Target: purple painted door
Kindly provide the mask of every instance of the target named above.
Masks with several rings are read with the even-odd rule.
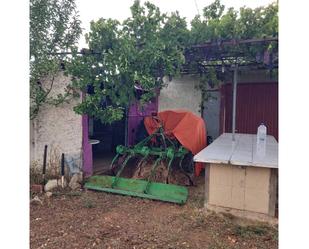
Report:
[[[93,172],[93,165],[92,150],[92,146],[89,142],[88,127],[88,116],[86,115],[82,115],[82,139],[83,157],[83,170],[85,177],[91,176]]]
[[[153,112],[154,113],[158,113],[158,98],[157,96],[154,100],[143,108],[141,108],[138,104],[138,102],[135,102],[130,106],[128,114],[128,145],[134,145],[137,131],[137,129],[141,121],[147,116],[151,116]]]

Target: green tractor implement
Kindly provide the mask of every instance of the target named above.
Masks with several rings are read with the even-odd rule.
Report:
[[[190,153],[187,149],[180,145],[178,141],[166,136],[162,124],[155,132],[132,147],[127,147],[119,144],[116,149],[116,155],[113,159],[110,168],[112,173],[113,171],[115,176],[103,175],[99,175],[90,177],[85,184],[85,188],[88,189],[124,195],[134,196],[144,198],[182,204],[186,202],[188,195],[188,189],[184,186],[177,185],[168,183],[173,161],[177,163],[180,170],[189,180],[192,185],[192,181],[190,175],[183,167],[184,158]],[[137,169],[141,168],[144,162],[151,158],[153,162],[150,173],[146,179],[138,179],[119,177],[132,158],[139,158],[140,160],[137,165]],[[158,167],[161,162],[166,162],[167,172],[165,183],[152,181]],[[121,161],[119,169],[115,172],[115,165],[120,161]]]

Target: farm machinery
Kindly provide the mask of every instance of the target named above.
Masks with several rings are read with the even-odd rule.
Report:
[[[191,152],[180,143],[168,124],[158,117],[149,117],[145,125],[148,124],[148,130],[149,135],[133,146],[128,146],[118,145],[116,149],[116,154],[112,161],[110,168],[111,176],[105,175],[91,176],[85,186],[85,188],[119,194],[139,197],[170,202],[181,204],[186,202],[188,195],[188,190],[186,187],[171,183],[176,171],[181,173],[187,180],[188,185],[193,185],[192,177],[194,170],[193,156]],[[133,178],[120,177],[128,165],[130,161],[135,161]],[[143,169],[147,166],[149,170],[147,174],[143,174]]]

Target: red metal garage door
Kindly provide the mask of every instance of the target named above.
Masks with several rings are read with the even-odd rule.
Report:
[[[242,83],[238,84],[237,92],[236,127],[236,132],[241,133],[256,134],[258,125],[262,122],[267,126],[267,133],[274,136],[278,141],[278,82],[273,83]],[[224,84],[221,89],[220,119],[220,133],[227,132],[231,132],[232,128],[232,84]]]

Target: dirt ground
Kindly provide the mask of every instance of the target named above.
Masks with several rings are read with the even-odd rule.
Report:
[[[94,248],[111,249],[174,248],[180,249],[184,248],[201,249],[227,249],[231,248],[240,249],[258,249],[262,248],[269,249],[278,248],[278,234],[277,227],[271,227],[258,223],[252,224],[228,215],[217,215],[213,213],[206,213],[203,208],[204,189],[202,176],[198,181],[198,186],[189,188],[189,198],[186,204],[182,206],[174,204],[160,202],[126,196],[115,195],[101,192],[85,191],[71,192],[67,191],[55,192],[52,197],[48,197],[43,194],[39,196],[43,204],[30,204],[30,238],[31,248],[80,249]]]

